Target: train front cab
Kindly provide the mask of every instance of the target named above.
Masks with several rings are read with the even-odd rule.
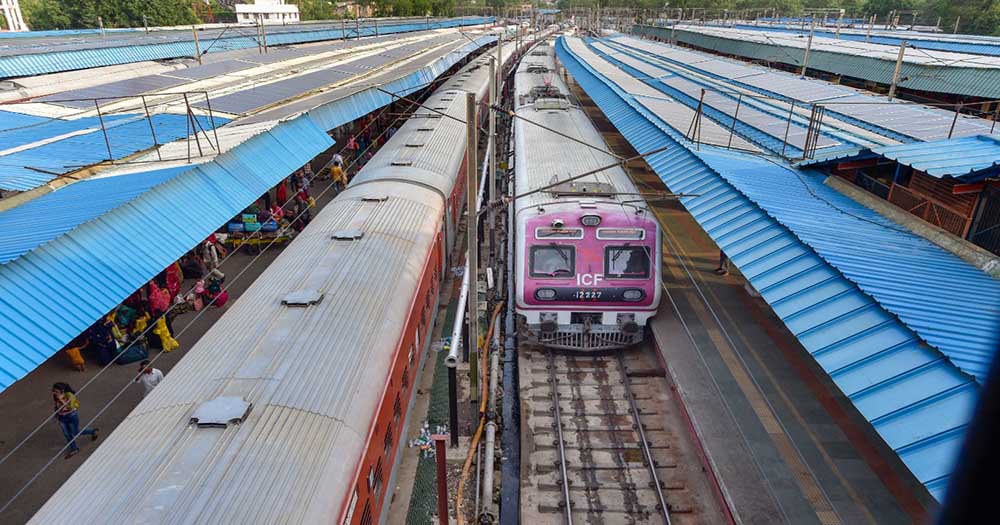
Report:
[[[615,213],[590,212],[541,214],[525,221],[518,261],[518,306],[520,335],[528,342],[554,348],[578,351],[601,351],[627,347],[642,342],[647,321],[656,311],[660,297],[661,261],[659,228],[646,212],[624,213],[620,206]]]

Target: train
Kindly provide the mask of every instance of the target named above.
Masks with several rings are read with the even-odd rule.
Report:
[[[515,74],[514,160],[516,260],[516,307],[519,336],[527,343],[563,350],[590,352],[624,348],[644,341],[648,320],[657,312],[661,292],[661,229],[644,200],[583,109],[574,100],[565,81],[559,76],[553,46],[547,43],[537,46],[520,61]]]
[[[32,523],[328,523],[366,525],[384,522],[410,414],[416,375],[430,345],[440,289],[449,265],[448,256],[464,201],[466,92],[475,92],[479,101],[488,96],[492,50],[470,61],[440,86],[362,169],[343,192],[325,206],[279,256],[33,517]],[[513,58],[513,46],[505,46],[504,63]]]

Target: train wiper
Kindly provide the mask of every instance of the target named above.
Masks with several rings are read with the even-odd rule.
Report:
[[[558,247],[555,243],[550,243],[552,248],[556,251],[568,268],[572,265],[569,259],[563,251],[563,250]],[[568,269],[565,271],[569,271]]]

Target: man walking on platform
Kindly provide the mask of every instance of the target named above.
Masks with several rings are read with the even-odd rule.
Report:
[[[163,380],[164,375],[161,371],[150,366],[150,360],[145,360],[141,362],[139,369],[139,375],[136,377],[135,382],[140,383],[143,388],[143,397],[146,397],[152,390],[155,387]]]

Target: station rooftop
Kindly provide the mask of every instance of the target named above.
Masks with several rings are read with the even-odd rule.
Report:
[[[0,390],[27,374],[161,271],[284,178],[335,144],[328,132],[430,85],[437,77],[497,37],[487,31],[461,32],[454,29],[435,30],[271,49],[265,54],[248,49],[219,53],[203,64],[145,62],[131,65],[132,75],[125,81],[90,70],[91,81],[81,81],[77,72],[46,75],[27,89],[28,100],[6,104],[0,139],[0,188],[16,191],[0,202],[0,327],[5,335],[0,342]],[[221,110],[209,111],[207,101],[220,100]],[[168,86],[159,77],[171,78]]]
[[[256,27],[252,25],[210,25],[199,28],[197,48],[194,33],[188,28],[155,28],[148,32],[137,29],[110,30],[106,34],[99,31],[81,30],[13,33],[0,40],[0,79],[6,79],[144,61],[197,56],[196,48],[205,54],[260,47],[262,40],[271,46],[297,44],[426,30],[479,25],[493,20],[485,17],[443,18],[419,18],[375,19],[348,21],[301,23],[266,27],[266,36],[262,38],[255,33]]]
[[[990,55],[982,55],[924,48],[908,48],[901,67],[899,87],[914,90],[947,95],[958,95],[985,98],[1000,98],[1000,58]],[[802,68],[809,40],[806,35],[781,31],[769,31],[736,27],[701,26],[681,24],[671,27],[636,26],[635,31],[639,35],[654,36],[663,40],[673,38],[686,45],[755,61],[784,64],[791,67]],[[885,85],[891,85],[900,48],[896,45],[814,35],[809,54],[808,69]]]
[[[788,157],[691,140],[692,119],[674,114],[677,107],[690,112],[699,102],[670,80],[677,77],[698,83],[730,77],[770,89],[789,90],[795,83],[745,81],[739,71],[719,71],[726,63],[712,56],[620,36],[604,39],[561,38],[556,47],[560,58],[574,78],[639,153],[668,145],[668,150],[645,159],[671,191],[691,195],[680,200],[800,342],[921,483],[938,499],[942,496],[979,391],[1000,340],[1000,281],[911,231],[825,185],[823,173],[796,167]],[[874,114],[844,120],[828,133],[844,151],[861,142],[886,146],[902,144],[899,137],[922,123],[885,122]],[[761,113],[733,119],[734,109],[721,106],[703,122],[717,121],[710,133],[719,135],[719,128],[756,143],[761,150],[773,149],[774,101],[752,105]],[[726,83],[724,101],[735,106],[733,84]],[[906,103],[914,111],[933,115],[935,109]],[[832,85],[804,79],[820,90]],[[650,98],[662,98],[669,103],[649,104]],[[793,124],[779,119],[782,129]]]

